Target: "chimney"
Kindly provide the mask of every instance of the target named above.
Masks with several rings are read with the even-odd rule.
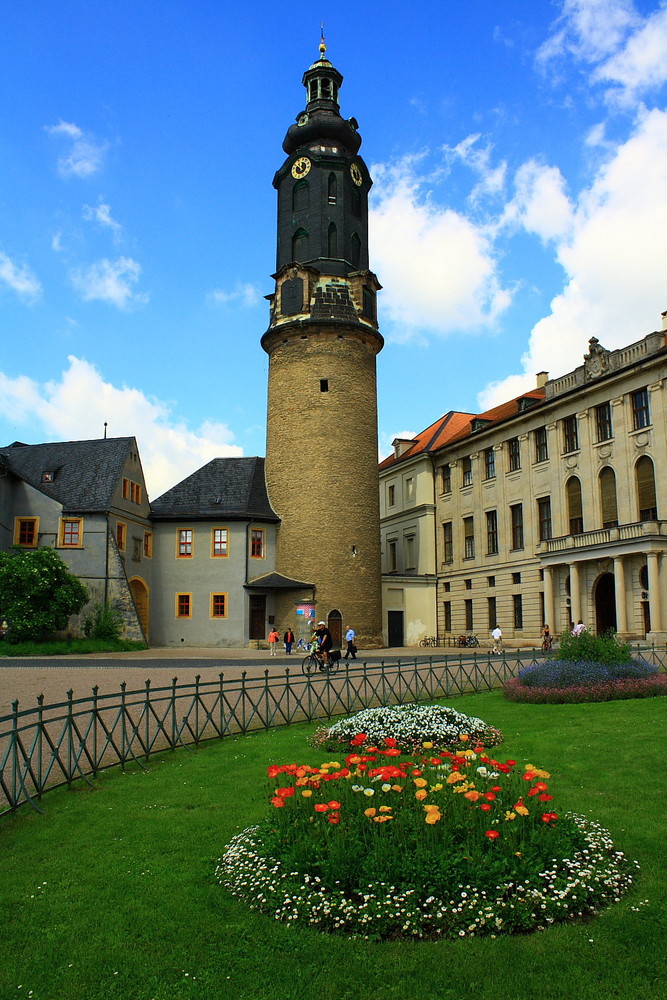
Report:
[[[545,387],[549,377],[549,373],[545,371],[541,371],[536,374],[536,385],[537,389],[541,389]]]
[[[662,331],[667,331],[667,310],[661,313],[662,321]]]

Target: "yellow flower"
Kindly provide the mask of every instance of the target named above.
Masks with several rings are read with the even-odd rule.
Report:
[[[465,781],[465,776],[460,772],[450,772],[446,780],[446,784],[453,784],[460,781]]]
[[[380,810],[379,808],[380,813],[386,813],[391,812],[392,807],[388,806],[380,806]]]
[[[481,793],[473,789],[471,789],[464,794],[465,798],[472,802],[476,802],[481,796]]]
[[[377,823],[383,823],[389,821],[393,819],[393,817],[389,815],[382,815],[374,817],[373,821]]]
[[[505,813],[505,820],[508,821],[514,820],[516,817],[516,813],[508,809]]]
[[[537,768],[530,764],[525,764],[525,772],[531,772],[540,778],[545,779],[549,779],[551,776],[550,772],[547,772],[538,768]]]
[[[375,816],[377,811],[375,808],[369,808],[364,811],[364,815],[368,817],[369,818],[371,818]]]
[[[425,822],[430,825],[433,825],[439,821],[442,817],[440,811],[432,811],[428,812],[425,818]]]
[[[529,811],[527,807],[521,804],[515,806],[515,811],[520,815],[525,816],[529,815]]]
[[[443,783],[439,782],[432,786],[432,791],[436,792],[442,790],[443,786],[444,788]]]
[[[304,789],[300,794],[304,797],[309,797],[313,795],[312,789]]]
[[[438,811],[440,807],[436,804],[425,804],[423,807],[424,810],[428,812],[431,811]]]
[[[400,792],[404,791],[403,786],[395,784],[391,786],[391,790],[395,792]]]
[[[428,741],[422,743],[422,747],[425,749],[432,749],[434,745],[432,742]]]
[[[419,789],[415,794],[415,798],[420,801],[422,801],[427,797],[428,793],[425,789]]]
[[[419,777],[419,778],[414,779],[414,785],[419,788],[423,788],[427,786],[428,782],[423,778]]]

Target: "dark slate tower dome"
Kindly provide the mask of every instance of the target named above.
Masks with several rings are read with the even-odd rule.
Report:
[[[376,381],[376,357],[384,343],[377,326],[376,295],[381,286],[368,267],[368,193],[373,182],[358,152],[361,142],[355,119],[342,118],[337,100],[343,77],[326,57],[323,41],[319,59],[305,72],[306,106],[288,130],[283,145],[287,158],[274,177],[278,203],[276,288],[271,296],[270,326],[262,338],[262,346],[269,356],[266,474],[270,503],[282,520],[277,534],[276,569],[287,578],[313,583],[318,619],[352,625],[364,643],[381,644],[381,598]],[[310,595],[283,594],[276,598],[276,621],[294,622],[294,604]]]

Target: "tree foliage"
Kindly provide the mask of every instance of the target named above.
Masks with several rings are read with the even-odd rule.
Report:
[[[7,637],[12,642],[34,639],[39,640],[67,627],[70,616],[79,612],[89,600],[88,592],[80,580],[69,571],[57,552],[48,547],[31,550],[21,549],[0,553],[0,615],[9,622],[10,630]]]

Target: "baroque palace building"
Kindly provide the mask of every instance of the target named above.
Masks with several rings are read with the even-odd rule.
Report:
[[[16,442],[0,450],[0,548],[53,546],[88,587],[92,603],[108,602],[123,616],[126,634],[162,645],[242,646],[265,638],[272,624],[309,639],[314,621],[325,620],[339,644],[346,626],[354,626],[360,645],[382,644],[376,371],[376,356],[384,344],[377,325],[376,294],[380,287],[368,261],[368,193],[372,182],[359,150],[361,141],[356,120],[341,118],[338,97],[343,78],[326,57],[323,40],[317,61],[302,75],[307,100],[282,142],[286,158],[273,179],[278,201],[275,291],[270,296],[270,323],[260,342],[269,357],[266,458],[215,459],[149,504],[135,438],[124,438],[32,445]]]
[[[608,351],[593,337],[581,366],[557,379],[540,372],[535,389],[479,415],[450,411],[412,440],[394,440],[394,453],[380,464],[381,521],[385,626],[390,646],[417,642],[422,636],[473,633],[485,638],[498,623],[506,639],[537,640],[545,622],[558,634],[580,619],[595,632],[614,627],[621,636],[667,639],[667,512],[664,508],[667,491],[667,313],[663,313],[663,328],[622,349]]]

